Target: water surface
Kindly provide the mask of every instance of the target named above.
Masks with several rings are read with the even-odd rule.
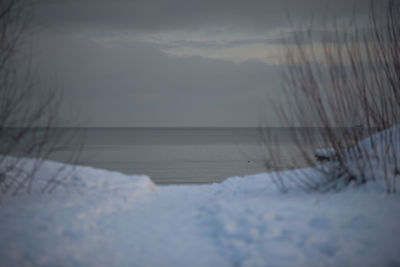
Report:
[[[258,128],[101,128],[67,129],[58,128],[59,133],[74,132],[77,138],[58,147],[57,152],[50,155],[50,159],[59,161],[68,162],[79,153],[77,164],[117,171],[127,174],[147,174],[156,184],[175,184],[188,183],[195,184],[220,182],[231,176],[241,176],[279,169],[286,169],[304,166],[291,138],[292,130],[287,128],[267,128],[262,131]],[[314,131],[309,130],[311,135]]]

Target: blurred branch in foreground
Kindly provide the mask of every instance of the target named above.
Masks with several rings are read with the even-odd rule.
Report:
[[[34,80],[30,72],[30,57],[22,54],[23,36],[30,19],[28,2],[21,0],[6,0],[0,2],[0,156],[0,194],[10,193],[15,194],[23,190],[30,192],[34,181],[35,175],[43,160],[63,145],[67,144],[75,137],[71,131],[57,131],[58,113],[61,97],[60,91],[52,88],[46,88],[39,86]],[[56,185],[63,183],[64,177],[53,177],[42,185],[42,191],[53,191]],[[24,157],[33,158],[27,166]],[[72,161],[76,155],[71,155]]]

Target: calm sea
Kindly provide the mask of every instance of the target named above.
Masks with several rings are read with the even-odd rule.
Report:
[[[78,133],[79,138],[62,147],[49,157],[54,160],[68,162],[70,158],[79,153],[77,164],[117,171],[128,174],[147,174],[156,184],[173,184],[188,183],[195,184],[220,182],[231,176],[240,176],[269,171],[274,167],[271,156],[266,147],[273,150],[279,138],[281,151],[273,154],[275,159],[274,163],[279,165],[279,169],[298,167],[302,165],[301,160],[293,160],[293,156],[296,155],[293,144],[290,138],[290,130],[283,128],[270,128],[262,132],[257,128],[91,128],[87,129],[59,129],[59,131],[69,131],[73,130]],[[84,136],[84,140],[79,137]]]

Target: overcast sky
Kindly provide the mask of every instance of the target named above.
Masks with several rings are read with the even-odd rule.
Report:
[[[289,22],[288,17],[297,25],[313,21],[317,28],[321,18],[335,14],[339,20],[348,20],[354,10],[361,16],[366,14],[369,1],[361,0],[357,1],[341,0],[330,1],[318,0],[248,0],[244,1],[230,0],[203,0],[199,1],[187,0],[38,0],[35,1],[32,40],[35,74],[42,79],[54,80],[63,92],[62,114],[66,120],[65,125],[73,125],[79,122],[91,126],[197,126],[276,126],[281,125],[274,114],[270,104],[284,102],[280,73],[282,67],[282,38],[289,38],[293,28]]]

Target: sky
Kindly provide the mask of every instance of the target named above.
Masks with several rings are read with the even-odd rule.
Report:
[[[355,11],[360,17],[367,14],[369,1],[329,0],[249,0],[245,1],[231,0],[201,0],[35,0],[30,34],[34,73],[39,79],[49,82],[62,91],[61,120],[63,126],[114,127],[239,127],[282,126],[281,118],[273,112],[276,105],[285,105],[285,96],[282,90],[281,72],[286,67],[283,60],[284,50],[283,40],[289,41],[295,27],[312,23],[317,29],[325,17],[334,16],[339,20],[349,20]]]

